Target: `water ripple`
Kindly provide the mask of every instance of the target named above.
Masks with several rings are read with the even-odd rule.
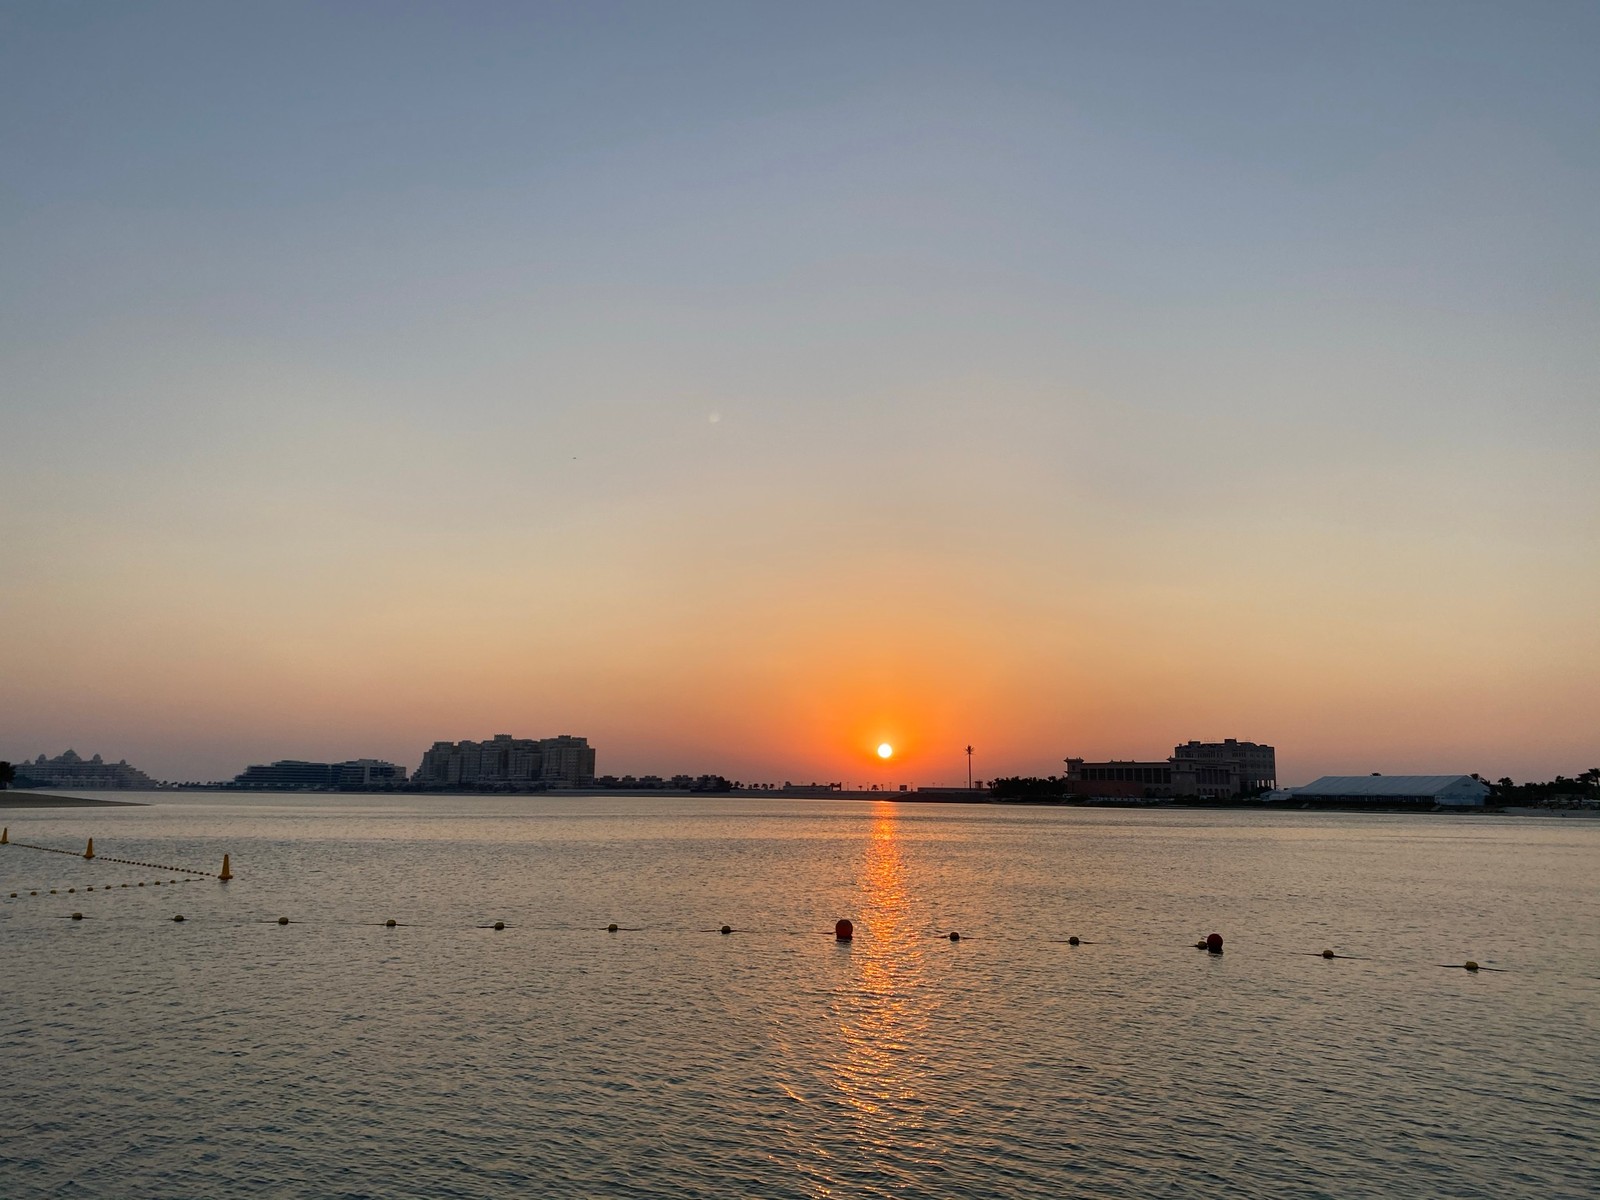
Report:
[[[85,921],[66,922],[62,895],[0,902],[0,1034],[7,1133],[0,1143],[0,1195],[171,1198],[564,1195],[607,1197],[1299,1196],[1575,1197],[1600,1193],[1595,1113],[1600,894],[1592,835],[1446,822],[946,810],[823,804],[751,812],[734,801],[589,812],[578,802],[541,801],[537,815],[494,801],[318,813],[250,804],[95,811],[97,846],[118,845],[118,858],[204,863],[233,852],[234,884],[71,894]],[[48,866],[0,853],[0,887],[97,885],[109,867],[52,855]],[[28,841],[77,840],[85,817],[29,818]],[[1472,955],[1516,969],[1474,976],[1433,966]],[[1211,926],[1229,932],[1225,956],[1198,955],[1187,944]],[[826,932],[841,914],[857,921],[856,941],[837,945]],[[1331,942],[1360,959],[1325,961],[1313,953]]]

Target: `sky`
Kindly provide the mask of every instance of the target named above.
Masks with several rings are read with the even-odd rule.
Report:
[[[272,759],[389,758],[413,769],[433,740],[574,733],[591,739],[601,773],[717,772],[739,779],[945,784],[997,775],[1059,773],[1064,758],[1164,758],[1177,741],[1237,737],[1276,745],[1281,782],[1380,771],[1547,778],[1600,763],[1600,6],[1589,3],[340,3],[16,3],[0,11],[0,757],[100,753],[166,779],[215,780]]]

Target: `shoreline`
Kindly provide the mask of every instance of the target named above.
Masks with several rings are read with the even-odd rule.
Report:
[[[31,808],[59,808],[147,806],[144,802],[107,800],[69,795],[51,795],[33,792],[16,792],[0,790],[0,809]]]
[[[458,797],[480,799],[536,799],[623,797],[643,799],[690,799],[831,800],[885,802],[897,804],[962,804],[1000,808],[1027,807],[1170,812],[1239,811],[1262,813],[1309,812],[1357,814],[1462,815],[1556,818],[1600,818],[1598,809],[1545,809],[1519,806],[1436,808],[1418,806],[1265,804],[1257,801],[1137,801],[1108,798],[1020,797],[997,798],[977,789],[931,788],[921,791],[814,790],[802,787],[785,790],[732,789],[728,791],[698,792],[679,789],[558,789],[524,792],[388,789],[324,791],[317,789],[268,789],[216,788],[220,794],[273,795],[328,798],[384,796],[397,799]],[[112,800],[64,794],[0,790],[0,810],[108,807],[146,807],[155,801]],[[192,785],[158,789],[160,793],[213,790]]]

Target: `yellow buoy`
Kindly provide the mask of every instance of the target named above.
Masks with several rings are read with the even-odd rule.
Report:
[[[91,860],[95,858],[93,841],[92,837],[88,839],[86,850],[83,856],[86,860]]]
[[[218,875],[219,880],[224,881],[232,880],[233,876],[230,867],[230,860],[229,855],[225,853],[221,870]]]
[[[1479,964],[1475,961],[1469,960],[1464,963],[1464,968],[1470,972],[1475,972],[1480,969]]]
[[[3,829],[0,829],[0,845],[9,844],[8,831],[8,827],[4,827]]]

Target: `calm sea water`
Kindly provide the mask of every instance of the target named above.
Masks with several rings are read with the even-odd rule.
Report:
[[[1063,1197],[1576,1197],[1600,1194],[1600,821],[1424,816],[1273,815],[680,799],[398,800],[187,795],[137,809],[0,811],[13,840],[77,850],[93,835],[97,861],[0,846],[0,1195],[7,1197]],[[238,877],[229,884],[111,863],[107,856],[216,871],[226,851]],[[1213,929],[1227,939],[1221,957],[1191,947]],[[857,923],[852,945],[831,938],[839,916]],[[1495,971],[1447,969],[1470,958]]]

